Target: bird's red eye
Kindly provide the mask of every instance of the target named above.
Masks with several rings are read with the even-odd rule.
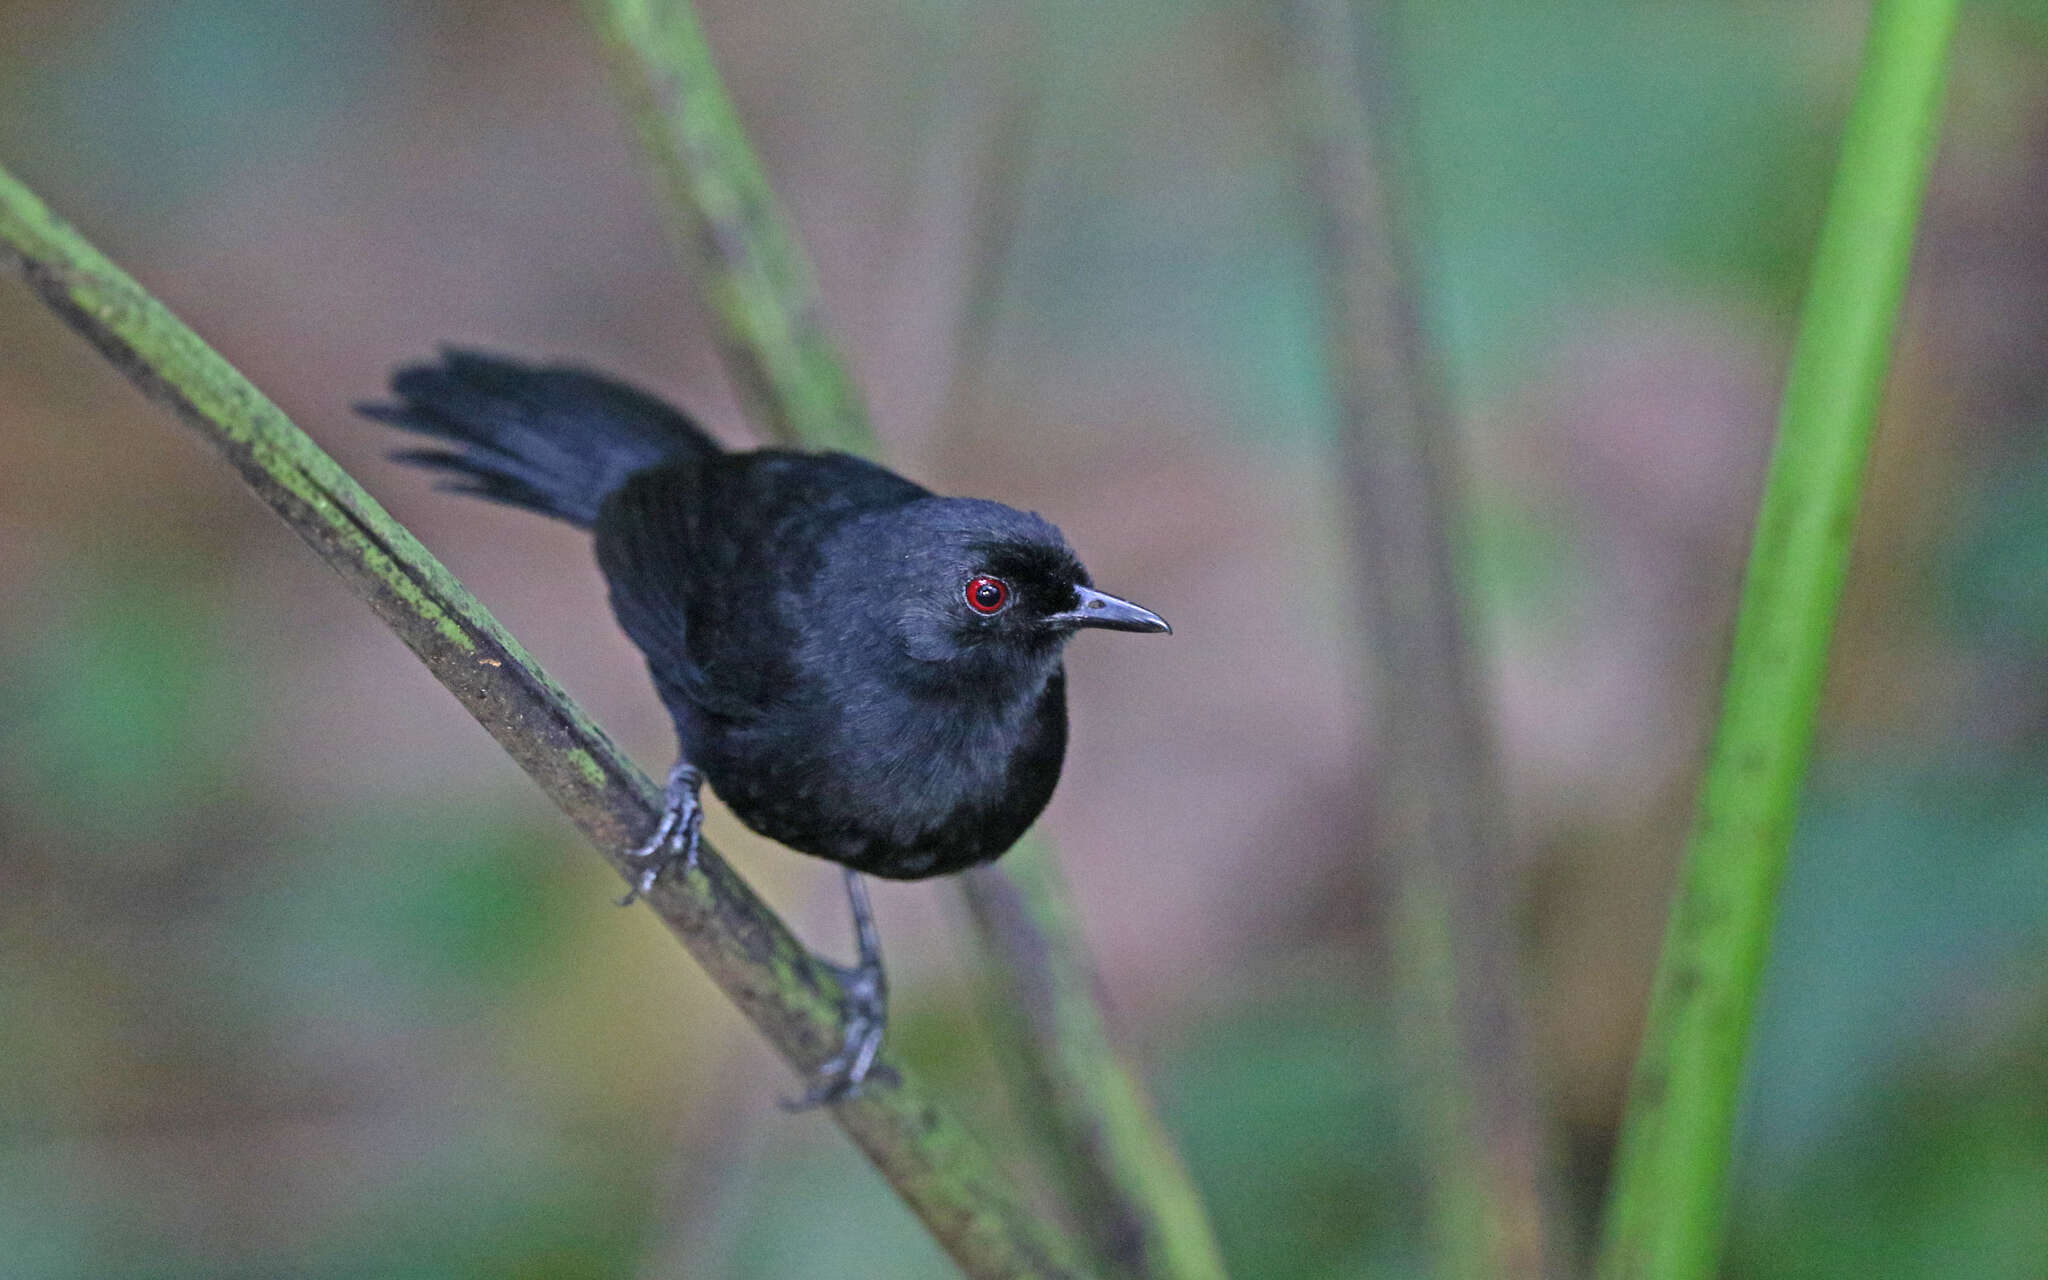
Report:
[[[1000,612],[1009,601],[1010,591],[1008,586],[1002,579],[986,575],[974,577],[967,585],[965,591],[965,599],[970,608],[980,615],[991,616]]]

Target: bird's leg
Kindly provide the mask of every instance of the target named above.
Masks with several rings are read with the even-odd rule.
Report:
[[[703,811],[698,795],[702,782],[702,772],[680,759],[669,774],[665,790],[664,807],[657,827],[645,843],[628,856],[642,865],[642,869],[619,904],[625,907],[649,891],[660,874],[678,864],[686,871],[697,866]]]
[[[871,1070],[882,1044],[887,1017],[887,988],[878,935],[862,877],[850,868],[843,871],[855,927],[859,961],[851,969],[830,965],[842,985],[844,1030],[841,1050],[818,1068],[806,1093],[797,1100],[783,1099],[782,1107],[793,1112],[857,1097]]]

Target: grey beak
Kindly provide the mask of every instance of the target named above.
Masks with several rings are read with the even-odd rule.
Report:
[[[1047,616],[1046,622],[1078,628],[1096,628],[1143,633],[1171,633],[1171,627],[1163,618],[1126,600],[1086,587],[1076,587],[1076,606],[1070,610]]]

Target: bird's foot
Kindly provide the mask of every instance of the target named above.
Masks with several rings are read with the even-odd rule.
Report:
[[[858,1097],[868,1079],[895,1080],[895,1072],[886,1066],[877,1069],[875,1065],[882,1044],[887,1020],[885,979],[878,958],[850,969],[828,964],[840,981],[844,995],[842,1010],[844,1025],[842,1049],[817,1068],[805,1093],[800,1098],[779,1100],[784,1111],[797,1112]]]
[[[626,907],[649,891],[662,873],[678,865],[685,871],[696,868],[698,862],[703,811],[698,795],[702,780],[701,771],[680,761],[671,771],[666,785],[664,806],[658,825],[647,841],[628,856],[642,866],[628,891],[617,903]]]

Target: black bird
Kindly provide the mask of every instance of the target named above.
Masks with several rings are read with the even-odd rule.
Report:
[[[440,363],[401,368],[390,383],[397,402],[358,405],[364,415],[443,442],[393,457],[450,475],[442,487],[542,513],[592,531],[616,619],[643,654],[680,739],[661,823],[636,855],[645,865],[630,900],[672,866],[694,867],[702,813],[696,793],[705,780],[748,827],[792,848],[842,865],[854,916],[860,961],[841,973],[847,995],[845,1043],[796,1106],[855,1095],[881,1046],[887,999],[878,941],[860,873],[910,880],[958,871],[999,858],[1041,813],[1059,778],[1067,731],[1061,651],[1079,628],[1168,633],[1161,617],[1099,590],[1053,524],[994,501],[941,497],[877,465],[843,453],[723,450],[684,414],[646,393],[577,367],[533,365],[450,349]]]

